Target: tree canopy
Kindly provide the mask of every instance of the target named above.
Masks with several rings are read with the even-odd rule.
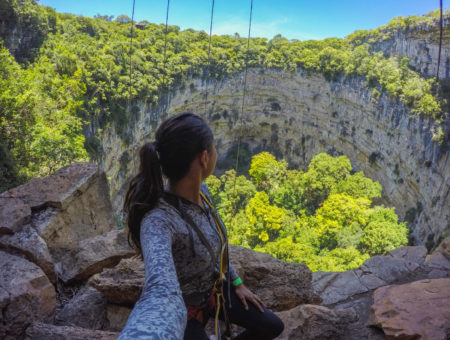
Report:
[[[352,169],[349,159],[345,156],[333,157],[324,153],[316,155],[310,162],[308,171],[287,170],[287,163],[283,160],[277,160],[271,153],[264,152],[253,156],[248,178],[240,175],[235,183],[235,173],[232,169],[220,177],[210,176],[206,180],[219,213],[228,227],[231,243],[271,254],[280,259],[291,262],[305,262],[312,270],[341,271],[360,266],[369,256],[380,255],[407,243],[408,230],[405,222],[399,223],[394,208],[372,205],[372,199],[381,196],[382,189],[380,184],[364,176],[362,172],[352,174]]]

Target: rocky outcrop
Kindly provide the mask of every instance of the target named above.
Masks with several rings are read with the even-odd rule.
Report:
[[[61,258],[61,261],[54,265],[61,279],[66,282],[84,280],[95,274],[101,272],[106,267],[111,267],[115,265],[122,259],[135,255],[135,251],[128,245],[126,236],[123,230],[111,230],[113,231],[80,241],[77,248],[74,248]]]
[[[357,320],[357,316],[351,311],[333,310],[323,306],[311,305],[300,305],[287,311],[276,313],[284,323],[285,328],[283,332],[277,339],[282,340],[292,340],[296,339],[309,340],[338,339],[343,339],[344,333],[349,324]]]
[[[321,299],[314,292],[311,285],[312,273],[306,265],[295,263],[289,263],[276,259],[270,255],[257,252],[243,247],[235,246],[230,246],[230,260],[238,273],[247,286],[264,301],[268,308],[278,311],[290,309],[300,304],[309,303],[320,303]]]
[[[363,77],[340,78],[329,82],[324,76],[299,69],[294,73],[278,70],[250,69],[247,75],[247,91],[244,113],[241,112],[242,100],[242,73],[216,81],[190,79],[186,87],[175,89],[164,101],[168,106],[161,106],[156,109],[142,104],[135,120],[126,130],[131,143],[127,147],[113,129],[103,130],[101,138],[104,154],[101,164],[110,177],[110,191],[114,206],[120,210],[129,179],[138,167],[138,150],[144,142],[152,139],[156,127],[166,115],[187,111],[197,112],[206,118],[214,132],[218,154],[217,173],[234,165],[237,143],[240,137],[241,168],[249,167],[241,160],[262,151],[268,151],[287,160],[291,167],[305,170],[313,157],[318,153],[325,152],[336,156],[344,154],[349,158],[355,171],[363,171],[365,175],[379,182],[383,187],[383,199],[376,202],[395,207],[400,220],[408,222],[413,243],[417,245],[426,245],[429,250],[436,246],[441,235],[450,230],[450,218],[449,203],[450,191],[449,144],[440,146],[432,138],[437,125],[427,117],[415,116],[400,102],[383,93],[378,100],[372,97]],[[208,88],[208,112],[204,113],[204,95]]]
[[[312,290],[311,282],[312,272],[303,264],[288,263],[276,259],[271,255],[259,253],[242,247],[231,245],[230,250],[230,260],[240,276],[249,288],[263,300],[268,307],[274,310],[286,310],[303,303],[319,303],[320,299]],[[133,305],[139,299],[145,279],[145,272],[142,260],[136,259],[124,259],[114,268],[106,269],[101,273],[95,275],[89,280],[89,284],[101,291],[111,304]]]
[[[59,169],[54,175],[43,178],[35,178],[25,184],[0,194],[0,210],[2,215],[0,233],[0,248],[23,256],[40,266],[53,283],[57,275],[64,280],[81,280],[101,270],[104,266],[116,264],[121,258],[130,254],[131,250],[126,244],[123,232],[100,236],[115,228],[116,224],[108,194],[108,189],[105,175],[100,173],[96,165],[89,163],[77,163]],[[103,259],[104,263],[93,267],[91,262],[95,260]],[[97,236],[99,239],[90,239]]]
[[[0,251],[0,307],[1,311],[0,334],[1,339],[9,340],[16,339],[23,335],[23,331],[29,324],[35,320],[47,322],[52,322],[56,308],[56,294],[53,286],[44,273],[39,267],[23,258]]]
[[[108,268],[97,274],[91,277],[88,283],[103,294],[107,299],[109,303],[116,304],[121,304],[131,306],[138,300],[141,294],[143,285],[145,281],[145,270],[143,261],[136,257],[135,258],[125,259],[121,260],[119,264],[112,268]]]
[[[397,55],[402,57],[407,56],[410,60],[410,65],[417,71],[426,77],[435,77],[437,73],[437,65],[439,49],[439,21],[435,20],[433,24],[422,24],[410,29],[389,31],[381,30],[381,35],[387,36],[388,38],[371,43],[371,49],[373,52],[382,51],[386,57]],[[445,15],[443,22],[443,35],[441,51],[441,64],[439,70],[439,79],[450,78],[450,15]]]
[[[55,328],[49,324],[34,329],[28,336],[35,339],[84,338],[95,338],[95,334],[90,337],[88,329],[103,329],[109,327],[106,310],[107,306],[106,298],[98,291],[90,287],[83,288],[83,281],[107,267],[116,265],[121,259],[134,255],[134,251],[129,247],[124,230],[116,230],[116,224],[108,195],[106,178],[94,164],[78,163],[59,169],[54,175],[44,178],[37,178],[23,185],[0,194],[0,307],[2,312],[0,319],[0,339],[23,339],[26,326],[35,320],[50,323],[56,322],[61,325],[79,326],[85,328],[87,333],[83,333],[64,336],[64,328]]]
[[[106,311],[107,302],[105,297],[97,290],[89,286],[83,286],[69,302],[64,305],[62,309],[57,312],[55,319],[55,323],[58,325],[74,326],[88,329],[97,330],[104,329],[109,326]]]
[[[447,339],[450,334],[450,277],[445,279],[427,280],[423,280],[403,285],[385,286],[377,289],[374,293],[374,303],[371,308],[370,325],[376,326],[382,328],[388,340],[389,339]]]
[[[430,256],[426,256],[426,248],[419,246],[414,247],[402,247],[391,252],[385,256],[376,256],[367,260],[361,267],[344,272],[313,272],[313,286],[323,299],[323,305],[336,310],[354,311],[358,317],[357,322],[349,324],[343,335],[342,339],[385,339],[385,334],[376,328],[368,327],[370,316],[370,308],[374,302],[374,293],[377,288],[386,287],[393,284],[403,284],[420,280],[439,278],[450,278],[450,262],[439,251]],[[449,237],[443,243],[449,242]],[[443,246],[438,248],[443,249]]]
[[[87,340],[85,339],[94,340],[116,340],[120,333],[115,332],[96,330],[92,330],[79,327],[65,326],[59,326],[37,322],[35,322],[27,328],[24,340],[40,340],[44,339],[49,340]]]

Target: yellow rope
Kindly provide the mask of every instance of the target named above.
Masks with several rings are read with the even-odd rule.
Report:
[[[220,224],[215,213],[213,213],[213,218],[215,222],[217,230],[218,230],[221,241],[220,264],[219,279],[215,282],[214,286],[215,288],[217,282],[222,280],[223,274],[223,255],[225,247],[224,237],[221,229]],[[220,339],[220,333],[218,325],[218,319],[220,311],[220,298],[224,299],[223,290],[223,286],[220,281],[220,290],[217,290],[216,293],[217,300],[215,318],[215,331],[216,339]],[[214,212],[214,207],[213,206],[202,192],[199,194]]]

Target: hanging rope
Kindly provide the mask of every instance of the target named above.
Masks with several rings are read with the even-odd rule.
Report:
[[[210,56],[211,51],[212,31],[213,22],[214,8],[214,0],[212,0],[211,15],[210,24],[209,37],[208,56],[208,63],[206,75],[206,78],[210,70],[211,61]],[[205,78],[206,84],[206,91],[204,104],[205,108],[204,111],[206,117],[207,109],[208,87],[208,83],[206,79]]]
[[[253,0],[251,0],[250,14],[249,23],[248,37],[247,42],[247,46],[245,62],[244,82],[243,89],[243,95],[241,109],[240,121],[243,122],[245,121],[242,119],[244,111],[245,103],[246,91],[247,93],[246,86],[247,82],[248,66],[248,61],[249,51],[251,32],[252,18],[253,4]],[[241,134],[239,133],[238,145],[236,161],[235,167],[236,171],[238,166],[241,140]]]
[[[163,85],[165,85],[166,75],[166,61],[167,63],[166,55],[167,45],[168,27],[168,18],[169,14],[170,0],[168,0],[167,5],[166,13],[165,30],[165,38],[163,56]]]
[[[245,104],[245,100],[247,89],[246,91],[247,80],[248,68],[249,50],[251,34],[252,18],[253,4],[253,0],[251,0],[250,7],[249,25],[247,43],[247,47],[245,61],[244,83],[243,88],[243,94],[241,110],[240,121],[241,123],[246,122],[243,120],[243,116]],[[236,181],[238,169],[241,140],[241,131],[238,134],[238,144],[236,157],[236,161],[235,165],[236,175],[234,179],[234,183],[233,187],[234,195],[236,195]]]
[[[130,59],[129,66],[129,91],[128,106],[131,110],[132,87],[132,52],[133,40],[134,22],[135,2],[135,0],[133,0],[132,11],[131,23],[130,34],[130,40],[129,59]]]
[[[440,0],[440,31],[439,46],[438,55],[437,72],[436,77],[439,82],[439,71],[440,67],[441,51],[442,42],[443,30],[443,0]]]

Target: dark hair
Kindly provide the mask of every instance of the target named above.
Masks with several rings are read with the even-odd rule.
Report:
[[[213,136],[212,131],[202,118],[192,113],[185,112],[170,117],[161,124],[155,133],[155,142],[144,144],[139,151],[140,163],[138,174],[131,181],[124,201],[124,211],[127,215],[126,221],[128,226],[128,243],[133,246],[130,242],[130,237],[137,251],[142,257],[142,250],[140,240],[140,225],[144,216],[155,207],[164,191],[163,173],[171,182],[177,182],[186,175],[192,162],[199,153],[212,148]]]

